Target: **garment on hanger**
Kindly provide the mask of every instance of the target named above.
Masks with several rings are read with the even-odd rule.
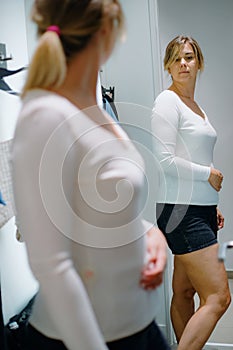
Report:
[[[0,68],[0,89],[7,92],[8,93],[15,95],[19,95],[19,93],[11,89],[11,87],[4,81],[4,77],[10,76],[20,72],[26,69],[26,67],[21,67],[21,68],[14,70],[9,70],[6,68]]]
[[[119,120],[119,119],[116,107],[114,102],[114,98],[115,88],[113,87],[111,87],[108,89],[102,86],[101,85],[102,90],[103,106],[103,107],[106,111],[114,120],[118,122]]]
[[[6,347],[6,342],[5,331],[3,318],[2,307],[1,290],[1,284],[0,286],[0,350],[7,350]]]
[[[116,113],[114,113],[114,112],[111,105],[109,101],[108,101],[105,97],[104,102],[103,104],[104,108],[108,114],[112,117],[114,121],[118,122],[119,121],[116,115]]]
[[[11,155],[11,148],[12,140],[6,140],[8,141],[0,142],[0,187],[3,200],[6,205],[1,205],[0,208],[0,228],[4,226],[8,221],[10,219],[15,215],[14,212],[13,188],[12,185],[11,162],[10,163]]]
[[[5,206],[6,205],[5,201],[4,201],[0,190],[0,204]]]

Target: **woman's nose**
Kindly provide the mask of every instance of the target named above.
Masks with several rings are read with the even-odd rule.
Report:
[[[185,58],[181,58],[180,63],[182,65],[186,65],[186,61]]]

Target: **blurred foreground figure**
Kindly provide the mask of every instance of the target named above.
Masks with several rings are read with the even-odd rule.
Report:
[[[118,0],[37,0],[34,4],[32,18],[37,25],[40,38],[30,66],[22,95],[23,103],[15,134],[13,149],[13,177],[16,208],[19,228],[27,247],[30,265],[41,286],[34,305],[26,339],[25,349],[87,350],[122,349],[130,350],[169,349],[155,322],[156,295],[155,288],[161,284],[166,261],[166,241],[160,230],[142,219],[143,205],[141,201],[145,174],[143,160],[121,127],[104,111],[97,106],[96,91],[98,72],[112,52],[118,37],[123,36],[123,14]]]

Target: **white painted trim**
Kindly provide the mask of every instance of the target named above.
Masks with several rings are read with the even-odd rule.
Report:
[[[163,88],[162,69],[161,50],[160,44],[159,27],[159,22],[158,1],[156,0],[148,0],[149,19],[150,23],[150,34],[151,44],[152,66],[153,75],[154,93],[154,99]]]

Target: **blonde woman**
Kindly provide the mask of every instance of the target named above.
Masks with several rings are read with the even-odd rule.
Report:
[[[181,35],[174,38],[167,46],[164,59],[164,68],[171,76],[172,82],[169,88],[160,93],[155,102],[153,111],[152,126],[154,134],[154,146],[155,154],[160,164],[161,174],[161,181],[157,201],[157,217],[158,225],[166,237],[169,246],[174,256],[173,293],[171,305],[171,317],[178,344],[178,350],[201,350],[211,334],[218,321],[227,309],[230,302],[230,297],[226,272],[223,263],[218,262],[217,255],[218,248],[217,237],[217,230],[223,228],[224,218],[217,208],[218,200],[218,193],[222,186],[223,174],[213,166],[213,153],[216,140],[216,133],[204,111],[195,100],[195,89],[197,74],[204,69],[204,58],[199,45],[196,40],[188,36]],[[195,312],[194,305],[194,296],[196,292],[200,299],[200,305]]]
[[[166,260],[166,241],[161,232],[143,219],[140,201],[144,181],[143,160],[119,125],[107,114],[96,105],[96,84],[99,70],[112,52],[118,37],[123,33],[123,16],[119,0],[35,0],[31,17],[37,25],[40,38],[30,66],[23,92],[22,108],[16,129],[13,148],[13,171],[15,202],[20,231],[26,243],[31,268],[40,286],[31,317],[24,349],[88,350],[123,349],[148,350],[152,348],[169,349],[155,321],[156,287],[161,284]]]

